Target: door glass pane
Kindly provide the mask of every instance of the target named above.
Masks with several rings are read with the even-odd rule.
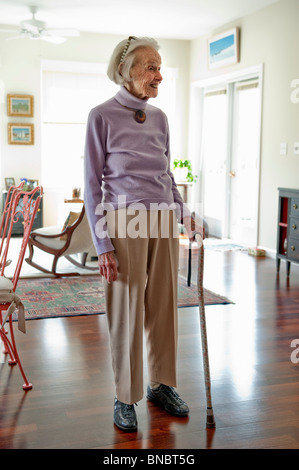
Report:
[[[258,161],[260,138],[259,113],[260,99],[260,92],[257,81],[251,83],[235,85],[234,106],[234,116],[232,157],[231,170],[234,175],[231,179],[230,235],[230,238],[238,240],[246,244],[256,243],[257,208],[258,188]]]
[[[227,100],[226,89],[219,92],[206,93],[204,100],[203,152],[203,206],[204,216],[209,226],[209,233],[214,236],[223,237],[225,210],[226,163],[227,139]]]

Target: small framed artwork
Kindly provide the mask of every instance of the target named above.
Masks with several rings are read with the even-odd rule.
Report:
[[[5,183],[5,189],[8,191],[11,186],[15,185],[15,179],[12,177],[6,177],[5,179],[4,177]]]
[[[7,94],[7,112],[8,116],[34,117],[33,116],[34,97],[31,95],[11,94]]]
[[[217,35],[213,37],[208,40],[208,63],[209,69],[213,69],[230,65],[234,64],[239,62],[239,28],[236,27],[221,34]]]
[[[31,189],[35,189],[38,186],[39,182],[38,180],[34,179],[29,179],[28,181],[28,185],[29,185]]]
[[[9,123],[8,126],[8,144],[27,145],[33,145],[34,143],[34,124],[13,123]]]
[[[39,182],[38,180],[33,179],[21,178],[21,182],[22,180],[24,183],[23,190],[26,191],[31,191],[37,187]]]

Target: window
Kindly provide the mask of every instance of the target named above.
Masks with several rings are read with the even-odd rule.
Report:
[[[86,130],[86,124],[89,112],[94,107],[115,95],[120,87],[109,80],[106,74],[107,65],[103,64],[78,63],[54,61],[42,61],[42,180],[44,187],[53,191],[63,192],[70,195],[72,187],[76,186],[83,189],[83,160]],[[159,90],[159,96],[152,103],[165,111],[169,119],[170,127],[174,127],[175,91],[176,69],[163,69],[163,85]],[[173,136],[176,130],[172,130]]]
[[[43,185],[47,188],[60,190],[65,189],[69,194],[73,185],[83,188],[83,160],[87,118],[90,110],[98,104],[105,101],[116,93],[118,87],[106,77],[106,68],[103,66],[93,72],[46,70],[42,71],[42,87],[43,91],[42,110],[43,121],[42,138],[42,177]]]

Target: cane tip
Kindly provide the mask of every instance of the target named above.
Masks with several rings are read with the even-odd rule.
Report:
[[[206,426],[207,428],[212,429],[210,428],[214,428],[216,427],[216,423],[214,417],[214,415],[207,415]]]

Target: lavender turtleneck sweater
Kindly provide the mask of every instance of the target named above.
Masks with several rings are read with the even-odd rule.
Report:
[[[140,99],[129,93],[125,87],[121,87],[120,91],[112,98],[92,109],[88,118],[85,151],[85,190],[84,201],[93,240],[98,255],[114,249],[110,239],[99,220],[103,217],[103,208],[113,210],[120,208],[120,202],[126,207],[136,204],[141,203],[146,210],[150,210],[154,204],[165,203],[174,207],[174,203],[180,210],[179,219],[190,213],[184,205],[170,169],[169,130],[167,118],[163,111],[151,105],[145,100]],[[135,112],[123,106],[146,111],[146,121],[141,124],[136,122],[134,116]]]

